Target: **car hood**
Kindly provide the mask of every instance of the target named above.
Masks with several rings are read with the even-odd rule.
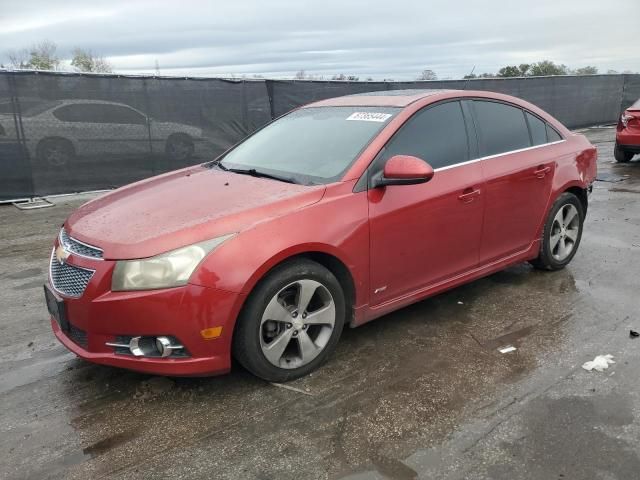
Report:
[[[296,185],[269,179],[259,178],[199,166],[176,171],[129,185],[84,204],[67,219],[65,227],[70,235],[79,240],[103,249],[105,259],[129,259],[149,257],[184,246],[231,233],[236,233],[268,220],[317,202],[322,198],[326,187]]]

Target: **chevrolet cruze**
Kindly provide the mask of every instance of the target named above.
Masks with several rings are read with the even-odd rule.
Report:
[[[320,366],[334,350],[345,326],[355,327],[394,310],[525,260],[542,269],[557,270],[569,264],[579,247],[590,189],[596,174],[596,149],[581,135],[574,134],[538,107],[511,96],[478,91],[406,90],[355,95],[321,101],[299,108],[272,122],[210,163],[164,174],[116,190],[82,206],[66,220],[55,241],[50,260],[50,276],[45,292],[54,334],[69,350],[92,362],[163,375],[213,375],[230,371],[232,356],[255,375],[271,381],[285,381],[305,375]]]

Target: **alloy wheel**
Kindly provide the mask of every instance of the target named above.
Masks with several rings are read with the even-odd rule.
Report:
[[[322,283],[309,279],[301,279],[287,285],[274,295],[267,305],[263,313],[260,325],[260,345],[265,358],[272,364],[280,368],[289,369],[302,367],[317,357],[328,344],[335,326],[336,310],[334,300],[329,290]]]
[[[575,247],[578,239],[580,224],[580,218],[577,208],[571,204],[566,204],[559,209],[554,218],[549,239],[552,256],[558,261],[564,261],[571,254]]]

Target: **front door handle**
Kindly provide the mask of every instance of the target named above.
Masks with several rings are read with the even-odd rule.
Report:
[[[481,190],[470,187],[464,190],[462,194],[458,196],[458,199],[464,203],[469,203],[473,201],[475,197],[479,196],[481,194]]]
[[[549,166],[539,166],[534,172],[534,173],[536,177],[541,179],[545,177],[547,173],[551,172],[551,167]]]

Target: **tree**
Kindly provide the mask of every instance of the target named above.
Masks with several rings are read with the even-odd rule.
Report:
[[[521,76],[521,72],[518,66],[505,66],[500,69],[497,74],[498,77],[517,77]]]
[[[433,70],[429,69],[426,69],[421,72],[417,78],[418,81],[420,81],[437,80],[437,75]]]
[[[594,66],[586,66],[576,69],[573,73],[576,75],[593,75],[598,73],[598,68]]]
[[[348,81],[356,82],[359,81],[359,77],[354,75],[348,75],[346,79]]]
[[[26,65],[27,68],[38,70],[57,70],[60,63],[60,58],[56,55],[57,45],[53,42],[48,40],[44,40],[31,46],[29,50],[29,59]]]
[[[566,65],[562,64],[557,64],[552,61],[548,60],[545,60],[538,62],[531,65],[531,76],[540,76],[563,75],[568,75],[568,69]]]
[[[298,80],[302,80],[308,78],[304,69],[300,69],[302,70],[297,71],[295,75],[295,79]]]
[[[348,78],[343,74],[341,73],[342,74],[333,75],[333,78],[332,76],[331,80],[344,81]]]
[[[524,64],[520,64],[518,68],[519,68],[520,72],[520,76],[525,76],[529,74],[529,71],[531,67],[531,64],[530,64],[522,63]]]
[[[71,65],[81,72],[112,73],[112,65],[102,57],[94,55],[92,51],[79,48],[75,48],[73,52],[73,57],[71,63]]]
[[[29,53],[28,49],[21,49],[19,50],[11,50],[7,52],[7,56],[9,59],[9,65],[14,69],[21,69],[28,68],[27,64],[28,64]]]

